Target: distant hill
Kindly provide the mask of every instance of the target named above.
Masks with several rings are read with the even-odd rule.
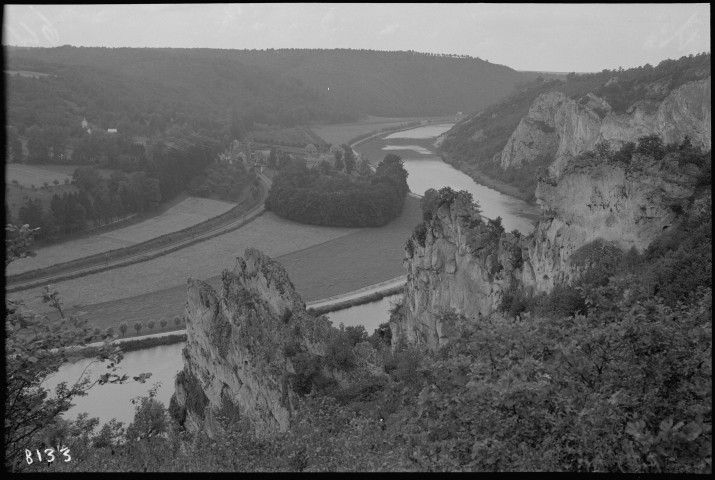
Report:
[[[711,65],[710,54],[693,55],[675,60],[665,60],[655,67],[648,65],[626,70],[605,70],[599,73],[585,74],[568,73],[563,80],[542,74],[540,78],[506,98],[482,110],[474,112],[458,123],[441,138],[440,150],[446,161],[477,179],[485,181],[484,176],[515,186],[523,193],[524,198],[532,199],[536,183],[535,172],[541,166],[549,166],[554,159],[551,151],[545,148],[543,157],[520,167],[503,168],[501,153],[536,100],[543,94],[558,92],[577,102],[580,107],[585,107],[592,95],[607,101],[611,115],[621,115],[638,116],[633,111],[636,106],[655,108],[674,91],[688,82],[702,80],[710,77]],[[606,114],[595,109],[601,119]],[[531,148],[539,148],[535,143]]]
[[[104,128],[122,127],[139,133],[158,133],[169,125],[188,123],[196,128],[215,129],[220,124],[243,122],[238,128],[249,128],[252,123],[292,126],[316,121],[325,122],[349,121],[366,114],[385,116],[427,116],[468,112],[483,108],[510,93],[517,84],[533,79],[533,74],[517,72],[507,67],[468,57],[441,56],[408,52],[386,52],[359,50],[265,50],[91,48],[65,46],[54,48],[6,47],[6,71],[31,71],[48,76],[7,75],[8,123],[21,131],[31,126],[72,125],[84,118]]]

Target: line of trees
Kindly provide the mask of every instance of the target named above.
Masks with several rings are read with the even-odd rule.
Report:
[[[54,194],[48,206],[43,206],[42,200],[29,198],[26,204],[19,208],[18,219],[19,224],[27,224],[34,228],[40,227],[35,238],[45,240],[55,240],[63,235],[80,232],[112,222],[129,214],[145,212],[157,208],[162,199],[159,180],[148,176],[142,172],[127,174],[120,172],[114,172],[109,179],[102,178],[93,167],[80,167],[74,172],[73,181],[79,191],[75,193]]]

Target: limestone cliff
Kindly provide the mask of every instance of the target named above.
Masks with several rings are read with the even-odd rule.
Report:
[[[569,164],[556,176],[542,178],[537,187],[537,200],[542,208],[543,215],[534,232],[527,237],[501,232],[491,222],[487,223],[471,210],[469,203],[458,197],[451,203],[442,203],[437,209],[434,218],[416,230],[407,245],[405,263],[408,272],[403,312],[391,319],[392,337],[412,343],[423,343],[435,349],[458,334],[459,325],[454,316],[444,315],[445,311],[453,310],[470,321],[495,313],[506,293],[515,288],[547,293],[556,285],[570,282],[599,258],[589,258],[587,247],[596,243],[624,251],[633,247],[642,251],[665,229],[675,226],[693,198],[700,169],[692,163],[679,164],[671,153],[659,161],[636,154],[628,164],[584,156]]]
[[[556,284],[573,281],[583,266],[572,261],[573,254],[586,245],[599,240],[625,251],[633,247],[642,252],[663,230],[677,225],[680,213],[686,208],[695,190],[699,169],[693,164],[679,165],[672,155],[658,161],[642,155],[634,155],[629,165],[603,161],[597,158],[586,158],[571,162],[558,177],[542,179],[538,184],[536,193],[537,201],[545,214],[526,245],[527,250],[524,283],[541,292],[550,291]]]
[[[499,155],[502,168],[517,167],[540,158],[553,159],[548,170],[552,175],[558,176],[570,159],[583,152],[591,150],[599,142],[606,141],[616,149],[626,142],[635,142],[644,135],[658,134],[665,143],[678,142],[688,135],[694,145],[711,148],[711,79],[689,82],[672,91],[662,102],[643,100],[636,102],[623,114],[616,114],[607,101],[590,93],[577,100],[572,99],[560,92],[551,92],[540,95],[531,106],[527,115],[522,119]]]
[[[203,429],[211,435],[216,433],[215,411],[232,407],[251,420],[257,431],[263,433],[285,431],[288,427],[296,396],[288,379],[295,370],[287,350],[299,351],[314,355],[324,355],[331,328],[329,322],[323,317],[315,318],[306,312],[305,305],[295,290],[283,267],[257,250],[248,248],[244,258],[238,258],[234,270],[225,270],[222,275],[222,285],[220,294],[204,282],[188,279],[186,308],[187,344],[183,352],[184,370],[177,376],[174,402],[182,414],[186,428],[194,431]]]
[[[470,202],[458,196],[451,204],[445,203],[437,208],[433,219],[426,223],[422,234],[415,235],[409,241],[404,263],[407,269],[407,282],[404,300],[404,317],[394,318],[390,324],[394,338],[403,338],[409,343],[423,343],[435,348],[454,335],[459,327],[451,320],[442,318],[441,313],[453,309],[471,318],[489,314],[500,304],[502,293],[521,277],[521,245],[518,237],[512,233],[501,235],[503,229],[489,224],[471,208]]]

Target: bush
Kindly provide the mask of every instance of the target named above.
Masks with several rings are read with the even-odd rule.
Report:
[[[412,236],[419,245],[424,248],[425,246],[426,236],[427,232],[427,228],[424,222],[423,222],[416,225],[413,231]]]
[[[327,346],[325,360],[327,365],[333,368],[344,370],[351,370],[355,365],[355,359],[353,349],[354,344],[351,343],[351,337],[345,332],[338,332]]]

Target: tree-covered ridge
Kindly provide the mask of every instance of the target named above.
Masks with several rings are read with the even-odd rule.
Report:
[[[195,128],[220,129],[216,124],[228,123],[234,113],[247,122],[291,126],[316,121],[326,122],[347,121],[365,114],[396,116],[441,115],[481,108],[508,94],[515,85],[534,76],[472,58],[457,58],[402,52],[381,52],[358,50],[282,50],[250,51],[246,50],[93,48],[63,46],[55,48],[6,48],[7,70],[29,70],[49,74],[40,78],[8,76],[8,123],[21,130],[34,124],[66,126],[78,123],[84,117],[102,127],[140,132],[175,123],[180,125],[187,122]]]
[[[274,180],[269,196],[265,203],[266,208],[285,218],[309,224],[354,227],[382,226],[401,214],[405,198],[409,188],[406,181],[407,173],[399,156],[389,153],[378,165],[374,174],[369,169],[357,175],[337,173],[328,168],[307,168],[303,162],[294,162],[289,166],[284,168]],[[355,160],[348,156],[336,156],[336,165],[346,168],[346,160],[354,164]],[[346,170],[352,172],[352,166]]]
[[[500,160],[493,157],[504,149],[509,138],[536,99],[543,94],[551,92],[561,92],[571,99],[579,99],[588,93],[593,93],[607,101],[617,113],[622,113],[637,100],[662,100],[675,89],[688,82],[707,78],[710,74],[710,54],[703,53],[695,56],[683,57],[677,60],[664,60],[655,67],[649,65],[625,70],[607,70],[592,74],[569,74],[566,81],[537,79],[532,84],[503,100],[471,115],[448,131],[440,147],[444,160],[470,175],[476,176],[480,173],[515,186],[533,199],[534,180],[537,169],[548,164],[552,159],[546,158],[538,159],[520,168],[501,169]],[[609,82],[615,76],[617,81]]]

